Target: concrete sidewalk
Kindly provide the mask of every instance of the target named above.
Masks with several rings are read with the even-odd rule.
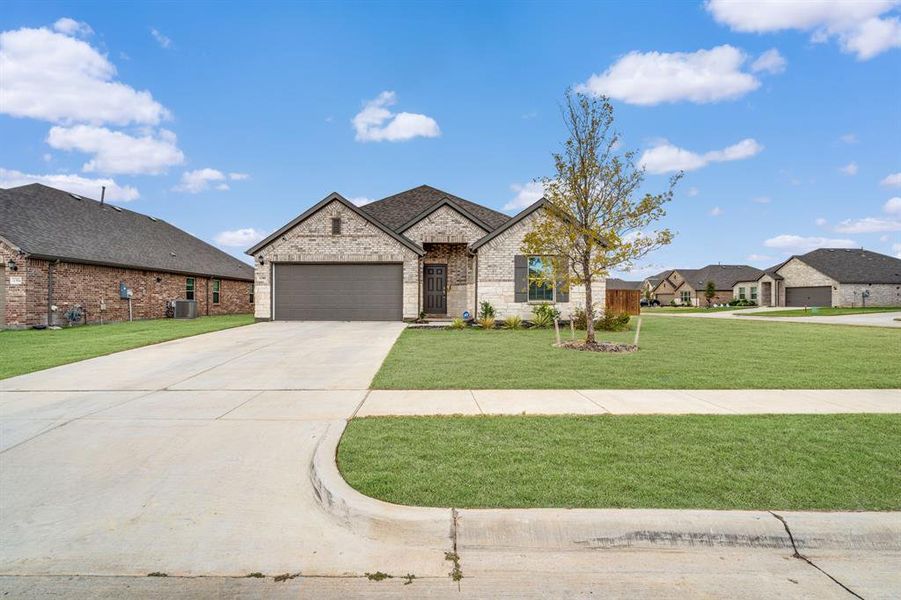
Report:
[[[759,414],[844,413],[901,413],[901,389],[872,390],[372,390],[354,416],[448,415],[453,414],[471,415],[488,414],[500,415],[537,414]]]
[[[789,322],[796,323],[841,325],[875,327],[901,328],[901,310],[889,312],[864,313],[830,316],[769,317],[766,313],[793,309],[784,307],[761,307],[749,309],[703,313],[643,313],[641,316],[686,318],[721,319],[737,319],[745,321]]]

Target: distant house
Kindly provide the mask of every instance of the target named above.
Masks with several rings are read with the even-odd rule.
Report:
[[[764,271],[747,265],[726,265],[716,264],[697,269],[675,269],[664,273],[659,281],[651,290],[652,295],[663,304],[674,303],[684,305],[703,306],[707,304],[706,291],[708,282],[713,282],[715,289],[711,304],[726,304],[734,298],[735,284],[740,281],[756,280]],[[746,293],[749,301],[757,302],[758,286],[754,285],[753,290],[749,287]]]
[[[733,292],[736,297],[746,296],[750,300],[752,292],[757,297],[753,299],[763,306],[787,306],[791,307],[810,306],[901,306],[901,259],[862,249],[821,248],[802,255],[796,255],[760,273],[757,277],[747,277],[735,282]]]
[[[617,278],[606,278],[606,289],[611,290],[643,290],[645,283],[644,281],[630,281]]]
[[[187,299],[196,301],[199,315],[209,315],[253,312],[253,267],[160,219],[38,184],[0,190],[0,317],[0,327],[15,328],[66,323],[66,314],[77,307],[88,323],[128,320],[130,312],[133,319],[164,318],[167,300]]]

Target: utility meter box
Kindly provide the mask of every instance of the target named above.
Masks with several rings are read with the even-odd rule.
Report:
[[[133,297],[133,291],[127,287],[125,282],[123,281],[119,283],[119,293],[120,299],[129,299]]]

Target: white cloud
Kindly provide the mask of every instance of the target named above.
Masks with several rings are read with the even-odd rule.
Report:
[[[859,142],[857,135],[853,133],[847,133],[842,135],[839,139],[844,143],[849,144],[855,144]]]
[[[786,59],[781,55],[777,49],[773,48],[762,53],[751,65],[751,70],[756,73],[761,72],[772,74],[778,74],[785,71],[787,64]]]
[[[748,138],[726,148],[700,154],[675,146],[664,140],[659,144],[643,153],[638,163],[649,172],[657,174],[680,171],[692,171],[703,167],[713,162],[725,162],[749,158],[762,151],[764,147],[755,140]]]
[[[187,171],[183,173],[179,184],[172,189],[176,191],[191,193],[199,193],[209,189],[211,183],[221,182],[225,180],[226,176],[220,171],[212,168],[204,168],[192,171]]]
[[[752,199],[753,203],[763,204],[767,204],[771,203],[771,198],[767,196],[760,196]]]
[[[887,176],[879,183],[884,186],[897,187],[901,187],[901,172],[897,172],[899,173],[894,173]]]
[[[504,205],[503,209],[508,211],[513,210],[519,211],[529,206],[542,198],[545,192],[542,182],[532,181],[525,184],[513,184],[509,187],[516,193],[515,197]]]
[[[135,137],[116,131],[112,131],[106,128],[86,125],[78,125],[73,127],[54,126],[50,130],[46,141],[51,147],[59,150],[76,151],[93,155],[92,159],[83,165],[83,171],[119,174],[159,174],[165,172],[168,167],[183,164],[185,155],[178,148],[175,134],[162,128],[156,136],[152,134]]]
[[[828,223],[827,219],[821,217],[816,219],[815,220],[815,225],[822,227],[824,226]]]
[[[215,241],[219,246],[236,247],[249,247],[253,245],[266,237],[266,232],[251,228],[244,228],[242,229],[222,231],[215,236]]]
[[[245,180],[249,179],[250,175],[245,173],[232,172],[227,175],[230,180]]]
[[[53,25],[54,30],[65,35],[86,37],[93,34],[93,30],[87,23],[78,21],[67,17],[63,17],[56,21]]]
[[[220,191],[226,191],[230,190],[230,186],[225,183],[221,183],[217,185],[214,188]]]
[[[716,206],[709,211],[709,215],[715,217],[721,216],[723,214],[723,210],[718,206]]]
[[[92,198],[99,199],[102,186],[106,186],[106,200],[126,202],[137,199],[140,195],[137,189],[131,186],[121,186],[112,179],[106,178],[91,179],[74,174],[28,174],[15,170],[0,168],[0,188],[9,188],[36,183],[40,183],[52,187]]]
[[[740,50],[727,44],[707,50],[701,50],[691,53],[629,52],[601,74],[594,74],[583,84],[576,86],[577,91],[597,95],[603,95],[632,104],[643,105],[653,105],[665,102],[689,101],[697,103],[707,103],[738,98],[760,87],[760,81],[742,68],[748,57]]]
[[[693,186],[687,190],[686,194],[690,197],[695,197],[700,193],[698,188]]]
[[[895,257],[897,258],[901,258],[901,243],[897,243],[892,245],[892,250],[896,252]]]
[[[85,41],[43,28],[37,29],[23,28],[0,33],[0,108],[0,112],[16,117],[25,117],[62,123],[83,122],[94,124],[110,123],[122,125],[131,123],[154,124],[170,116],[168,110],[155,100],[148,91],[140,91],[115,80],[116,68],[108,59]]]
[[[769,262],[774,260],[774,257],[767,255],[753,253],[748,255],[746,260],[753,262]]]
[[[851,234],[901,231],[901,220],[887,219],[883,219],[870,217],[859,219],[848,219],[841,222],[835,227],[835,231],[841,233],[853,233]]]
[[[392,106],[398,102],[394,91],[384,91],[374,99],[366,102],[362,110],[353,118],[352,122],[356,132],[356,140],[361,142],[376,141],[404,141],[419,137],[436,137],[440,135],[440,130],[436,121],[432,118],[422,114],[402,112],[398,113],[391,112],[388,107]]]
[[[152,36],[163,49],[169,49],[172,45],[172,40],[153,27],[150,31]]]
[[[858,172],[859,168],[855,161],[853,161],[839,168],[839,171],[844,174],[850,176],[855,176]]]
[[[896,214],[901,215],[901,197],[893,197],[886,201],[883,207],[884,212],[888,214]]]
[[[813,236],[809,237],[805,237],[796,235],[784,234],[766,240],[763,246],[789,252],[802,253],[818,248],[824,247],[845,248],[852,248],[859,247],[857,243],[849,239],[839,239]]]
[[[362,206],[370,203],[374,201],[374,199],[363,196],[359,196],[355,197],[348,198],[350,202],[357,206]]]
[[[824,42],[832,38],[837,39],[843,52],[855,54],[859,60],[867,60],[891,48],[901,46],[901,21],[894,16],[880,17],[898,5],[897,0],[809,0],[802,2],[739,0],[708,0],[706,7],[716,21],[737,31],[762,33],[793,29],[811,32],[811,41]]]

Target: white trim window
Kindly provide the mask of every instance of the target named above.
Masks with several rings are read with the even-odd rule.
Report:
[[[681,303],[686,305],[691,304],[691,292],[689,291],[682,291],[680,297]]]

